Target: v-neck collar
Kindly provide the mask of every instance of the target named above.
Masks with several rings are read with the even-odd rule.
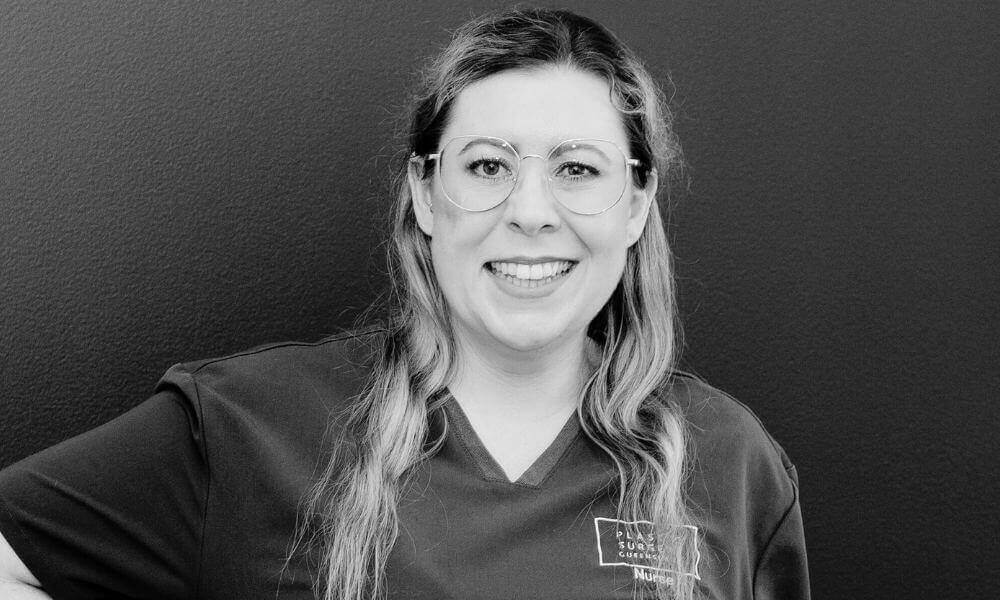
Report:
[[[478,434],[474,430],[468,418],[458,402],[449,392],[443,407],[448,420],[448,437],[453,436],[464,447],[478,467],[485,479],[506,484],[533,487],[539,487],[562,457],[576,438],[580,431],[579,421],[575,412],[571,415],[553,441],[517,480],[511,481],[502,468],[486,448]]]

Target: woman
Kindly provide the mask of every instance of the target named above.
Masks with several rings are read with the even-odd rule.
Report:
[[[484,18],[464,26],[429,71],[414,113],[394,232],[398,310],[387,328],[342,335],[313,344],[282,344],[220,359],[174,367],[164,376],[153,399],[103,427],[28,459],[0,475],[3,572],[10,592],[65,597],[311,598],[313,587],[323,598],[803,598],[809,589],[794,468],[746,407],[674,369],[677,347],[670,257],[655,196],[680,165],[680,151],[656,86],[635,56],[599,24],[563,11],[525,10]]]

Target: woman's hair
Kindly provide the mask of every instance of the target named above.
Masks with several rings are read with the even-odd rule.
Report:
[[[388,332],[369,381],[347,421],[347,443],[340,443],[314,491],[304,516],[323,557],[316,582],[319,595],[326,600],[357,600],[383,595],[383,573],[398,532],[397,504],[409,473],[438,449],[448,429],[442,408],[455,366],[455,341],[447,308],[432,265],[429,238],[417,227],[404,165],[400,174],[391,259],[396,301]],[[684,526],[693,523],[684,499],[686,437],[683,417],[664,392],[674,366],[679,345],[670,254],[658,205],[654,200],[642,236],[628,251],[623,275],[612,296],[590,325],[589,333],[602,349],[600,365],[586,383],[577,412],[584,432],[617,465],[619,519],[652,521],[662,546],[659,567],[668,571],[675,584],[658,583],[657,597],[693,598],[696,586],[690,574],[698,553],[694,545],[682,543]],[[448,46],[426,72],[409,129],[409,150],[418,155],[436,152],[454,100],[471,83],[506,70],[565,65],[606,79],[629,139],[629,153],[643,165],[633,171],[636,185],[645,186],[654,170],[661,183],[673,179],[681,164],[681,154],[661,92],[636,56],[600,24],[569,12],[541,9],[511,11],[474,20],[457,31]],[[445,427],[429,427],[431,419]]]

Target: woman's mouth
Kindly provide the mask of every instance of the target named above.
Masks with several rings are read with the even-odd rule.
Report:
[[[485,267],[498,277],[515,286],[527,288],[535,288],[545,285],[563,277],[571,271],[576,264],[576,261],[558,260],[531,264],[517,262],[499,261],[493,261],[486,263]]]

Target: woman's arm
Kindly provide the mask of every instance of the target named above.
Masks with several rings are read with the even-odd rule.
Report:
[[[16,554],[5,538],[0,532],[0,597],[12,600],[51,600],[51,598],[40,589],[40,584]]]
[[[31,456],[0,471],[0,527],[6,540],[0,548],[0,580],[4,586],[0,598],[167,598],[192,597],[200,559],[199,544],[207,485],[207,474],[196,433],[200,424],[184,396],[172,389],[163,389],[150,399],[108,423]],[[44,587],[45,597],[36,589],[39,581]]]

